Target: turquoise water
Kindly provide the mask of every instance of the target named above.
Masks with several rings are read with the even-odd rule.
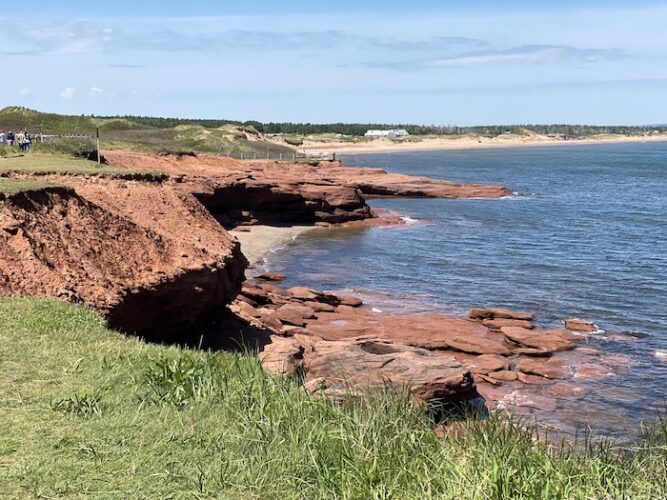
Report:
[[[303,284],[323,289],[350,289],[365,297],[367,302],[378,309],[394,311],[464,313],[470,306],[495,305],[534,311],[543,323],[556,326],[563,317],[574,316],[592,320],[606,331],[590,342],[609,352],[626,354],[634,364],[601,384],[597,393],[581,403],[591,408],[575,424],[647,419],[664,405],[667,383],[667,360],[660,357],[667,348],[667,143],[594,145],[353,155],[344,156],[344,163],[351,166],[376,166],[391,171],[468,182],[496,183],[510,187],[517,195],[502,200],[372,199],[371,206],[397,210],[418,222],[398,228],[344,229],[315,231],[297,239],[294,244],[271,255],[267,266],[287,273],[290,284]],[[632,332],[631,341],[618,341],[620,332]],[[601,416],[599,412],[612,407],[617,415]]]

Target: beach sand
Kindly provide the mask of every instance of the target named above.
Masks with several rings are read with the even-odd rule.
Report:
[[[474,136],[425,138],[421,140],[392,140],[384,138],[355,142],[325,142],[307,141],[299,148],[311,153],[323,153],[327,152],[346,153],[381,153],[405,151],[422,151],[512,147],[577,145],[627,143],[662,142],[667,142],[667,134],[661,134],[646,136],[628,136],[616,135],[598,136],[582,139],[562,140],[536,134],[524,136],[509,134],[491,138]]]
[[[238,239],[241,244],[241,250],[252,266],[261,263],[267,253],[273,249],[281,247],[288,244],[301,234],[317,228],[310,226],[293,226],[281,227],[259,225],[243,227],[245,230],[240,231],[236,229],[229,232]]]

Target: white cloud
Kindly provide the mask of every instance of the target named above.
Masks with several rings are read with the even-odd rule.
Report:
[[[19,95],[23,97],[30,95],[31,91],[29,88],[23,87],[25,88],[21,88],[19,92]]]
[[[95,87],[91,87],[90,92],[91,97],[103,96],[104,92],[101,88]]]
[[[68,87],[63,90],[59,95],[62,99],[67,100],[72,100],[74,97],[75,93],[75,89],[71,87]]]

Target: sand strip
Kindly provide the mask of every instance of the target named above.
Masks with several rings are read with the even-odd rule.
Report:
[[[647,136],[615,136],[599,138],[590,138],[578,140],[566,140],[541,137],[533,137],[519,138],[515,136],[501,136],[494,138],[465,137],[461,138],[428,138],[418,141],[394,141],[387,139],[379,139],[357,143],[341,142],[312,142],[306,141],[301,148],[310,153],[319,153],[330,152],[354,154],[363,153],[385,153],[405,151],[424,151],[499,148],[528,147],[559,146],[630,143],[667,142],[667,134]]]
[[[262,262],[266,254],[272,250],[286,245],[293,241],[297,236],[305,232],[315,229],[313,226],[292,226],[282,227],[258,225],[244,227],[244,230],[231,230],[230,233],[238,239],[241,244],[241,249],[251,265],[255,265]]]

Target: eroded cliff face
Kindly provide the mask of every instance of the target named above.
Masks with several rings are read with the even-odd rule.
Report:
[[[193,194],[226,225],[289,223],[343,223],[374,218],[363,195],[459,198],[495,198],[510,195],[511,191],[504,187],[475,184],[461,184],[448,181],[388,173],[378,168],[344,168],[339,162],[303,163],[296,164],[281,162],[243,162],[229,158],[210,155],[186,156],[159,156],[123,151],[108,151],[105,155],[110,164],[119,167],[157,169],[167,173],[179,181],[182,190]]]
[[[247,263],[240,251],[239,245],[191,195],[175,190],[170,184],[106,179],[70,178],[68,187],[50,188],[12,195],[0,202],[0,295],[26,295],[49,296],[87,305],[99,311],[114,329],[154,336],[188,327],[203,311],[228,304],[239,292]]]

